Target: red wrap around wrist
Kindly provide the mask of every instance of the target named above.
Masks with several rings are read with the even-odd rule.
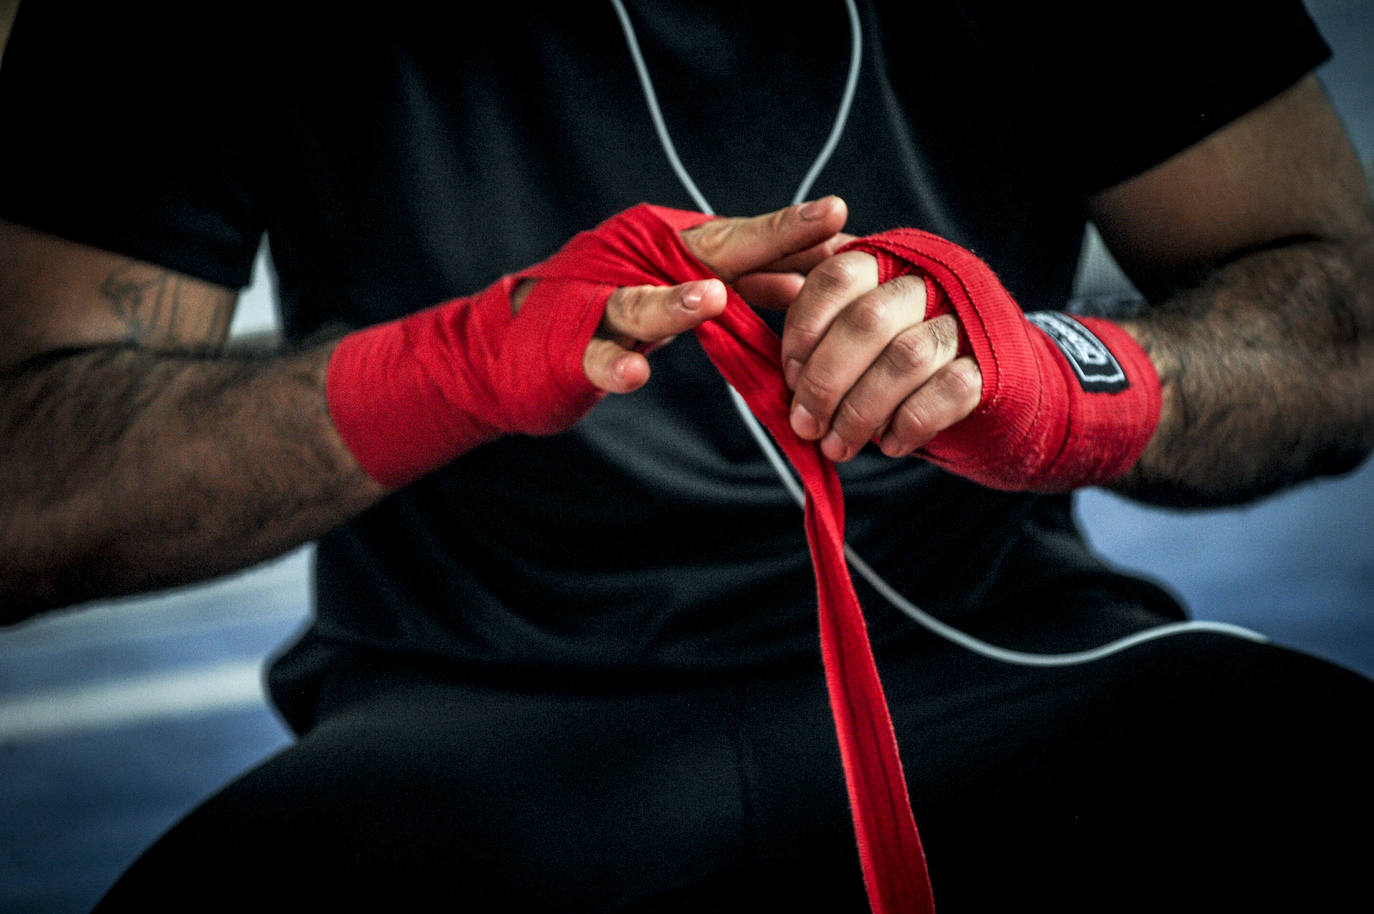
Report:
[[[556,257],[521,274],[503,277],[481,293],[444,303],[391,322],[351,333],[340,341],[329,360],[326,383],[327,404],[337,430],[363,469],[378,482],[393,488],[411,482],[471,448],[504,434],[548,435],[567,429],[589,410],[602,395],[585,377],[581,356],[596,329],[614,285],[558,277],[548,266]],[[518,314],[512,314],[511,295],[520,279],[546,277],[533,285]]]
[[[958,245],[927,232],[903,228],[860,239],[844,248],[868,252],[878,260],[880,282],[915,272],[927,279],[927,320],[950,313],[960,322],[960,354],[972,354],[982,374],[982,397],[973,414],[939,434],[918,453],[951,471],[996,489],[1055,492],[1112,481],[1136,463],[1158,424],[1162,398],[1158,375],[1147,354],[1123,328],[1107,320],[1049,312],[1024,313],[984,261]]]

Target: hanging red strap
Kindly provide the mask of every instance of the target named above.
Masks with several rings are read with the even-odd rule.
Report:
[[[724,377],[740,393],[761,423],[768,429],[799,474],[806,494],[805,527],[817,580],[821,644],[828,691],[838,737],[867,892],[874,914],[933,912],[934,905],[923,852],[910,805],[896,739],[862,615],[844,557],[844,503],[836,471],[814,442],[803,441],[792,432],[788,421],[789,394],[782,380],[779,340],[760,318],[732,292],[723,316],[697,329],[701,344]]]
[[[800,476],[806,494],[805,525],[817,581],[821,646],[828,689],[851,806],[859,854],[871,907],[875,914],[923,914],[935,910],[924,856],[912,813],[892,724],[867,635],[866,626],[844,559],[844,500],[833,464],[821,455],[816,444],[796,437],[788,422],[789,393],[782,378],[779,339],[734,291],[730,291],[723,315],[698,327],[697,337],[716,366],[775,439]],[[688,250],[678,233],[709,219],[705,214],[639,205],[570,240],[555,259],[523,275],[617,285],[673,284],[714,277]]]
[[[722,316],[697,328],[696,334],[713,363],[774,438],[799,475],[806,494],[805,527],[817,582],[822,655],[868,896],[874,914],[912,914],[935,910],[923,851],[911,809],[892,723],[867,635],[866,626],[844,557],[844,502],[834,464],[822,456],[817,445],[795,436],[788,421],[790,394],[783,381],[778,337],[732,290]],[[692,260],[673,230],[670,236],[685,260]]]

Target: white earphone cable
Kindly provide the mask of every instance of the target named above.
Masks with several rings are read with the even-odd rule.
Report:
[[[845,553],[851,567],[894,607],[934,634],[979,655],[1008,664],[1046,667],[1075,665],[1095,661],[1156,639],[1187,633],[1210,632],[1261,642],[1269,640],[1264,635],[1234,624],[1206,621],[1187,621],[1156,626],[1091,649],[1062,653],[1043,653],[1012,650],[984,642],[929,615],[890,586],[846,542]],[[674,172],[701,213],[715,213],[683,165],[672,142],[629,16],[621,0],[612,0],[637,72],[658,139]],[[852,51],[845,87],[833,126],[824,146],[804,177],[792,201],[794,205],[803,201],[834,151],[845,128],[857,85],[862,53],[861,29],[855,0],[844,0],[850,24]],[[784,486],[799,505],[805,505],[805,493],[776,447],[737,391],[727,385],[733,404]]]

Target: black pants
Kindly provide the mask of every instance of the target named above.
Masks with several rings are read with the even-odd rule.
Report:
[[[839,760],[819,670],[653,688],[528,690],[462,684],[436,674],[395,671],[377,675],[355,701],[194,811],[141,858],[104,900],[102,910],[239,908],[509,911],[866,911]],[[1367,868],[1374,846],[1374,791],[1368,733],[1374,718],[1374,683],[1294,652],[1214,635],[1191,635],[1157,642],[1091,665],[1048,671],[1009,667],[931,645],[881,663],[940,911],[1301,910],[1374,910]]]

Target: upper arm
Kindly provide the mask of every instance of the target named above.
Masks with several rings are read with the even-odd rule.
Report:
[[[1107,245],[1129,276],[1147,295],[1179,287],[1200,270],[1243,252],[1290,238],[1341,240],[1367,237],[1374,229],[1374,218],[1363,173],[1341,123],[1315,77],[1309,76],[1287,91],[1150,170],[1092,197],[1088,211]]]
[[[58,349],[129,343],[160,350],[215,350],[225,342],[237,299],[237,291],[158,266],[55,237],[20,225],[0,220],[0,367],[13,365],[33,356]]]

